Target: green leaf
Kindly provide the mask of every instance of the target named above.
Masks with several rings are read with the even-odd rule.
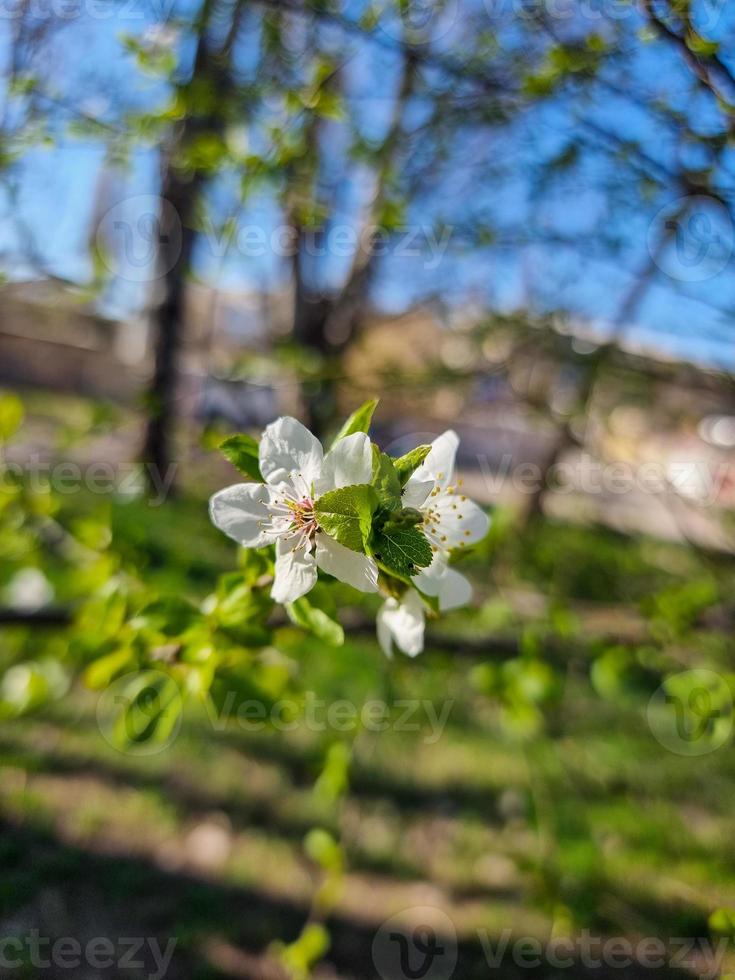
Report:
[[[219,629],[236,642],[245,646],[260,646],[269,642],[270,634],[266,622],[274,604],[267,591],[250,583],[248,572],[232,572],[221,577],[217,589],[216,604],[212,613]]]
[[[136,628],[152,629],[168,636],[178,636],[201,619],[201,614],[197,608],[183,598],[171,596],[154,600],[143,608],[133,621],[132,625]]]
[[[94,661],[88,666],[83,675],[86,685],[95,690],[104,690],[118,676],[122,674],[127,670],[134,668],[134,655],[130,649],[121,649],[113,652]]]
[[[328,615],[325,611],[312,605],[307,597],[302,597],[297,600],[286,605],[286,612],[293,623],[309,631],[322,640],[332,646],[341,646],[344,642],[344,632],[342,626]]]
[[[424,519],[422,514],[417,508],[408,507],[392,513],[381,528],[384,533],[392,534],[395,530],[408,527],[412,527],[422,523]]]
[[[401,492],[402,486],[393,461],[387,454],[381,453],[377,446],[373,445],[373,468],[372,475],[374,487],[381,505],[389,511],[394,511],[401,508]]]
[[[252,436],[245,434],[236,434],[224,440],[219,447],[224,456],[244,475],[257,482],[264,482],[259,465],[259,444]]]
[[[321,923],[314,922],[306,924],[300,936],[293,942],[285,946],[279,942],[274,947],[289,975],[296,980],[305,980],[312,975],[313,966],[323,957],[329,948],[330,938],[328,931]]]
[[[352,756],[350,749],[344,742],[340,741],[332,744],[327,751],[323,768],[314,786],[314,795],[333,804],[340,798],[345,796],[349,789],[349,773]]]
[[[343,864],[342,850],[339,845],[327,831],[321,828],[314,828],[307,833],[304,842],[304,850],[308,857],[322,868],[329,871],[340,871]]]
[[[378,403],[378,399],[373,399],[366,402],[353,412],[345,422],[339,431],[332,444],[333,445],[346,436],[359,432],[368,432],[373,415]]]
[[[404,576],[414,574],[416,569],[428,566],[432,562],[433,554],[430,544],[424,534],[416,526],[402,527],[388,524],[375,535],[373,550],[376,559],[389,568]]]
[[[370,536],[372,525],[372,516],[378,505],[378,496],[373,487],[365,483],[346,487],[327,492],[316,500],[314,508],[320,527],[340,543],[354,551],[363,552]]]
[[[116,693],[112,715],[105,726],[108,733],[121,749],[128,750],[150,741],[163,743],[173,736],[180,721],[183,704],[179,687],[174,679],[159,671],[151,670],[136,675]]]
[[[24,410],[22,402],[15,395],[9,394],[4,394],[0,396],[0,441],[5,442],[9,440],[15,434],[22,422],[24,414]]]
[[[410,477],[426,458],[431,450],[431,445],[420,445],[403,456],[393,461],[394,466],[400,482],[401,487],[404,487]]]
[[[728,907],[719,907],[712,912],[708,920],[708,925],[711,932],[718,935],[724,936],[735,937],[735,910]]]

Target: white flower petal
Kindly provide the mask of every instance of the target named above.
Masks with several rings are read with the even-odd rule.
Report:
[[[387,657],[392,659],[393,655],[393,641],[392,634],[387,617],[387,614],[398,605],[395,599],[389,598],[379,611],[376,618],[376,629],[378,641],[381,648]]]
[[[404,489],[402,497],[404,507],[421,508],[435,485],[434,481],[423,481],[415,479],[415,474],[409,478]]]
[[[275,534],[263,529],[263,523],[269,520],[268,506],[274,496],[274,492],[270,487],[255,483],[241,483],[222,489],[211,497],[209,506],[211,520],[217,527],[244,547],[257,548],[272,542]]]
[[[294,548],[293,543],[290,539],[279,538],[276,544],[276,555],[274,583],[271,592],[271,596],[276,602],[285,603],[292,602],[304,595],[313,587],[317,580],[317,570],[314,555],[304,548]]]
[[[472,587],[468,579],[463,575],[449,567],[446,556],[439,554],[435,554],[433,561],[427,568],[423,569],[416,575],[412,576],[412,580],[418,589],[426,595],[439,598],[439,606],[441,611],[446,611],[466,605],[472,600]]]
[[[311,432],[295,419],[290,417],[281,417],[266,427],[261,440],[259,450],[260,468],[264,478],[271,485],[287,481],[294,484],[298,493],[309,496],[312,484],[319,476],[323,460],[323,450],[321,444]]]
[[[370,483],[372,478],[372,450],[370,441],[366,433],[355,433],[339,440],[324,458],[320,477],[317,481],[315,488],[317,495],[331,490],[352,485]]]
[[[392,655],[391,640],[403,652],[409,656],[415,656],[422,652],[424,645],[425,617],[423,604],[416,590],[408,590],[399,603],[395,598],[388,599],[380,609],[377,619],[377,627],[378,637],[381,647],[388,656]]]
[[[431,597],[438,597],[440,593],[441,583],[447,568],[447,556],[440,553],[435,553],[430,565],[422,569],[414,576],[412,576],[412,580],[422,592]]]
[[[427,525],[431,539],[442,549],[449,549],[472,544],[484,538],[488,531],[490,522],[486,513],[474,502],[461,495],[444,491],[431,499],[431,515],[427,517]]]
[[[447,486],[451,481],[455,466],[456,453],[459,443],[459,438],[453,430],[447,430],[433,441],[431,450],[424,461],[412,475],[411,480],[422,481],[432,480],[442,486]]]
[[[316,563],[322,570],[357,589],[364,592],[377,592],[378,567],[372,558],[347,548],[323,532],[317,536],[316,557]]]
[[[465,606],[471,602],[473,590],[470,581],[463,575],[449,566],[441,581],[439,596],[440,611],[447,611]]]

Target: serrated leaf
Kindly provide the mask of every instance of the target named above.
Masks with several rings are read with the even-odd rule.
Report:
[[[252,436],[245,434],[236,434],[224,440],[219,447],[224,456],[244,475],[248,476],[252,481],[263,482],[259,464],[259,444]]]
[[[372,525],[372,516],[378,504],[378,496],[373,487],[367,484],[360,484],[337,489],[324,494],[316,500],[314,509],[319,524],[322,529],[341,544],[354,551],[363,552],[370,536]]]
[[[332,445],[336,444],[339,440],[349,435],[359,432],[367,433],[369,429],[373,415],[378,403],[378,399],[373,399],[366,402],[353,412],[344,423],[334,440]]]
[[[325,642],[333,646],[341,646],[344,642],[344,632],[342,626],[328,615],[325,611],[312,605],[306,597],[302,597],[297,600],[286,605],[286,612],[293,623],[309,631]]]
[[[431,450],[431,445],[420,445],[393,462],[401,487],[404,487],[410,477],[426,458]]]
[[[373,445],[373,467],[372,474],[374,487],[381,505],[391,512],[401,508],[401,491],[402,485],[392,459],[386,453],[381,453],[377,446]]]
[[[429,566],[433,557],[432,549],[425,535],[416,527],[397,527],[389,525],[375,535],[373,550],[376,559],[388,568],[394,570],[403,576],[411,576],[418,568]]]

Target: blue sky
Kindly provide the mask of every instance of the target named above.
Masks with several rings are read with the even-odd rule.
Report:
[[[388,258],[379,264],[373,299],[387,310],[398,311],[432,296],[451,306],[470,302],[505,310],[525,305],[544,310],[563,310],[603,334],[610,330],[637,275],[650,264],[658,228],[676,213],[677,195],[656,194],[643,206],[622,165],[618,175],[610,157],[585,145],[587,118],[640,143],[664,167],[699,165],[702,148],[672,143],[649,108],[660,94],[692,115],[699,132],[712,132],[718,120],[705,98],[693,97],[691,79],[675,53],[659,44],[634,44],[636,24],[631,24],[630,52],[620,52],[626,75],[611,81],[644,94],[639,107],[603,88],[590,99],[555,97],[494,135],[460,129],[446,170],[437,175],[432,191],[415,199]],[[735,309],[735,228],[726,211],[699,200],[653,268],[649,287],[625,332],[630,342],[658,349],[671,355],[735,368],[732,313]],[[14,197],[3,191],[0,248],[10,275],[26,275],[32,270],[21,258],[24,235],[31,239],[47,270],[81,283],[90,276],[89,244],[105,150],[100,144],[64,133],[53,146],[28,152],[11,172]],[[141,35],[156,22],[160,9],[129,0],[102,18],[89,16],[89,6],[80,1],[88,14],[68,19],[48,42],[48,89],[92,116],[113,119],[123,105],[152,108],[166,95],[158,80],[143,76],[120,44],[121,32]],[[390,115],[396,72],[396,56],[378,45],[348,48],[343,67],[352,120],[365,136],[380,136]],[[280,289],[288,279],[288,262],[269,247],[224,249],[214,230],[199,241],[195,271],[206,280],[229,289]],[[134,152],[126,170],[107,172],[102,205],[134,226],[157,189],[159,156],[155,148]],[[275,195],[263,189],[237,214],[241,237],[254,229],[268,243],[283,220]],[[361,169],[355,165],[340,180],[333,226],[352,226],[365,189]],[[569,179],[560,179],[539,194],[538,181],[542,163],[578,141],[581,162]],[[148,286],[119,279],[108,296],[110,312],[123,313],[146,302]],[[712,1],[698,8],[712,37],[732,38],[735,12]],[[209,194],[210,213],[219,218],[233,207],[227,176]],[[338,283],[350,258],[334,253],[321,267],[324,284]],[[479,245],[465,230],[487,216],[496,232],[493,244]],[[449,50],[462,21],[437,27],[437,48]],[[720,159],[725,192],[735,184],[732,150]],[[251,70],[252,52],[244,45],[238,59],[244,73]],[[10,24],[0,22],[7,65]],[[338,162],[342,135],[336,125],[332,137]],[[334,30],[335,48],[345,43]]]

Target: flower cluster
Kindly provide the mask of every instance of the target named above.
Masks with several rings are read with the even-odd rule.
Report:
[[[383,592],[387,598],[376,619],[379,642],[388,656],[394,644],[411,657],[422,651],[426,609],[444,611],[466,604],[472,596],[469,581],[449,565],[453,553],[484,538],[489,524],[486,514],[462,492],[461,482],[454,477],[458,438],[452,430],[396,459],[382,452],[366,435],[376,403],[371,401],[351,415],[326,454],[319,440],[296,419],[283,416],[267,427],[259,443],[245,435],[234,436],[221,446],[226,456],[253,482],[239,483],[219,491],[210,500],[210,514],[214,524],[245,548],[275,547],[272,598],[290,608],[315,587],[320,571],[364,592]]]

